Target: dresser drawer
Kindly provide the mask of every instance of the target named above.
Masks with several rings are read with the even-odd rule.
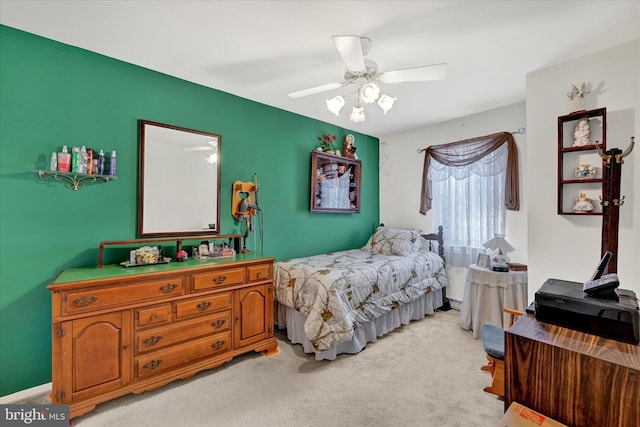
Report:
[[[193,274],[192,276],[193,290],[195,291],[236,284],[241,284],[245,282],[244,269],[242,266],[237,268],[223,269],[208,273]]]
[[[136,328],[140,328],[155,325],[160,325],[171,321],[171,303],[167,303],[160,305],[136,310],[135,323],[136,321]]]
[[[205,317],[176,323],[169,325],[135,333],[136,352],[141,353],[162,348],[195,338],[227,330],[230,328],[231,320],[231,312],[228,310]]]
[[[258,281],[267,280],[271,279],[270,268],[270,264],[262,264],[260,265],[251,266],[247,267],[248,279],[249,282],[253,282]]]
[[[193,316],[206,314],[225,309],[230,309],[231,305],[231,292],[225,292],[217,294],[208,295],[178,302],[175,303],[176,309],[175,311],[176,319],[181,319]]]
[[[181,295],[185,293],[183,276],[176,276],[162,279],[123,284],[118,286],[112,286],[104,288],[90,289],[86,289],[74,291],[62,291],[62,310],[63,314],[71,314],[79,312],[88,311],[156,299],[160,299],[164,297]]]
[[[136,374],[137,377],[143,377],[161,372],[198,359],[227,351],[231,348],[231,331],[226,331],[215,335],[199,339],[163,350],[157,351],[141,356],[135,358]]]

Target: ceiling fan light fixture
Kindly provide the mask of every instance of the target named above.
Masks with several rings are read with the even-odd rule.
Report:
[[[370,82],[366,84],[361,88],[360,94],[362,101],[368,104],[374,103],[378,99],[380,95],[380,89],[379,85],[374,82]]]
[[[385,94],[384,94],[382,95],[381,95],[377,102],[380,107],[383,111],[385,115],[393,106],[395,102],[396,98]]]
[[[355,96],[355,103],[349,115],[349,121],[356,123],[363,122],[366,118],[364,109],[367,105],[377,103],[385,114],[393,108],[396,98],[385,94],[381,94],[381,84],[439,80],[445,78],[447,69],[447,63],[435,64],[380,72],[377,63],[369,59],[365,58],[371,45],[371,39],[355,35],[337,35],[332,37],[334,44],[346,67],[343,81],[331,83],[289,93],[288,96],[295,99],[339,88],[349,88],[349,93],[345,95],[339,95],[326,100],[327,109],[338,117],[346,102],[345,96]]]
[[[355,104],[349,117],[349,121],[356,123],[363,122],[365,119],[364,107],[359,104]]]
[[[336,96],[336,97],[329,99],[326,100],[326,104],[329,111],[333,113],[334,115],[338,116],[340,111],[345,104],[345,98],[340,95]]]

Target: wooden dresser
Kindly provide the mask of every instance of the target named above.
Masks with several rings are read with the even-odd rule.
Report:
[[[572,427],[627,427],[640,425],[640,345],[630,344],[537,321],[532,315],[524,315],[505,334],[505,409],[514,401]]]
[[[106,265],[99,268],[83,268],[63,270],[48,287],[52,294],[52,404],[70,404],[70,417],[76,417],[94,409],[96,404],[127,394],[152,390],[177,379],[187,379],[202,370],[216,367],[243,353],[255,351],[271,356],[280,352],[273,330],[273,259],[253,254],[240,254],[232,258],[191,260],[160,265],[125,268],[119,265]]]

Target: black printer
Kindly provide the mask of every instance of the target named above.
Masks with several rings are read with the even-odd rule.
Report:
[[[584,283],[553,279],[548,279],[535,294],[535,316],[537,320],[625,342],[636,344],[640,342],[640,313],[637,297],[632,290],[612,289],[606,298],[597,293],[588,293],[583,291]]]

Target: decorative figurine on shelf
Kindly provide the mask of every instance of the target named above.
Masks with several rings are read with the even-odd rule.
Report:
[[[591,144],[590,139],[591,134],[590,129],[589,118],[582,118],[577,123],[573,134],[574,138],[573,146],[583,146]]]
[[[596,168],[593,166],[589,164],[581,164],[575,169],[574,173],[577,178],[584,179],[588,179],[593,178],[596,174]]]
[[[594,211],[594,206],[592,203],[591,199],[588,198],[584,192],[580,192],[575,204],[573,207],[573,211],[578,213],[589,212]]]
[[[571,112],[584,110],[584,99],[585,95],[589,94],[590,90],[587,88],[587,84],[583,82],[579,89],[576,85],[572,85],[571,91],[567,93],[567,96],[571,102],[570,108]]]
[[[344,157],[355,159],[357,159],[357,155],[355,153],[357,148],[355,146],[355,139],[353,135],[352,134],[348,134],[345,138],[343,144],[343,153]]]

